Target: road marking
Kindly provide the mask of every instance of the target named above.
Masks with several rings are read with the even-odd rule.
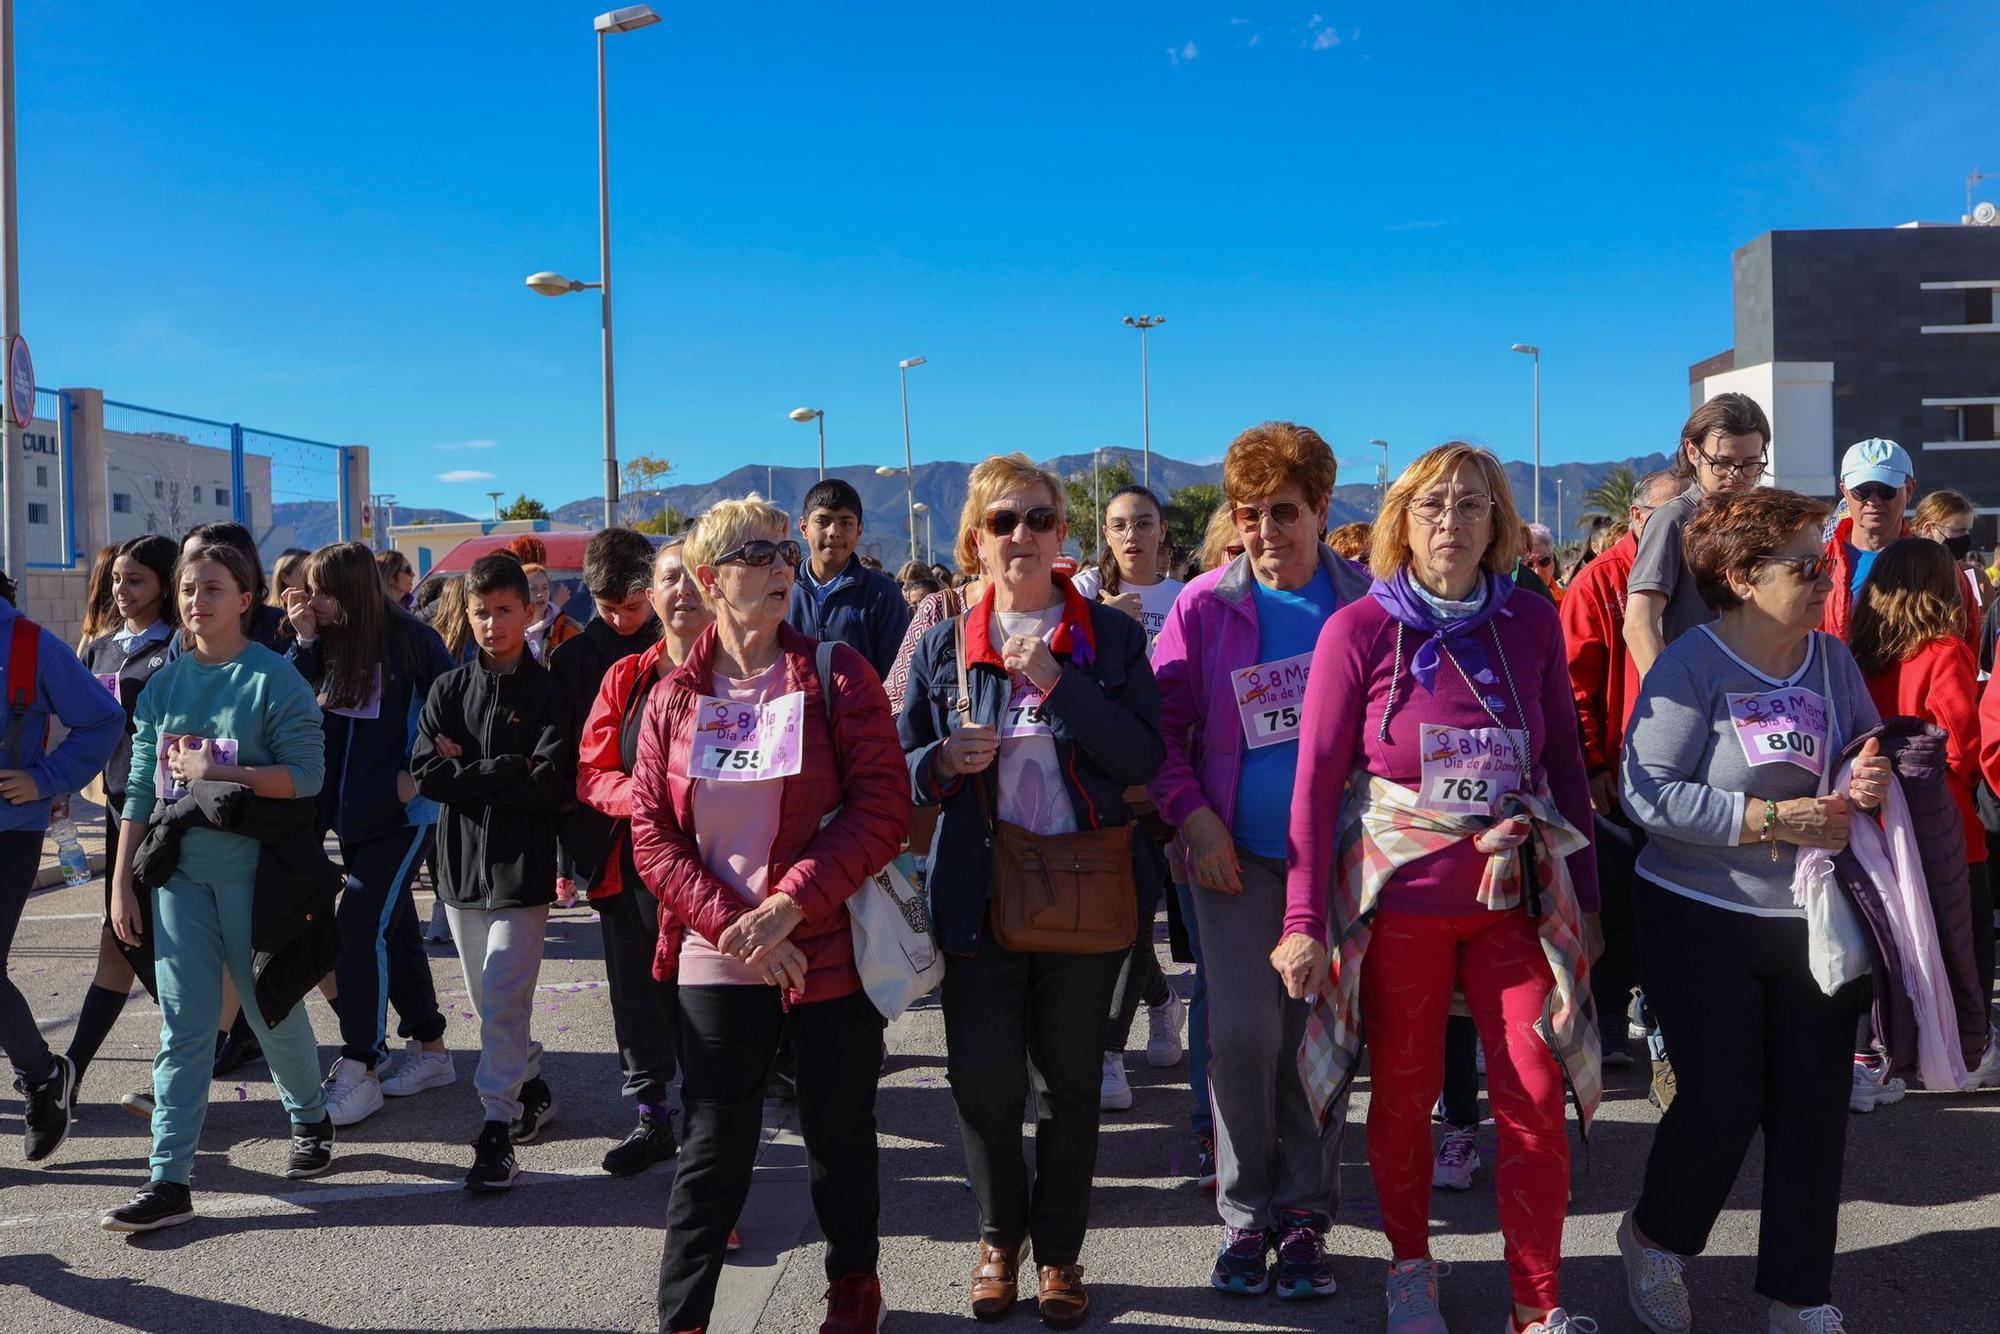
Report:
[[[19,920],[25,922],[92,920],[102,921],[104,914],[100,911],[80,913],[23,915]]]

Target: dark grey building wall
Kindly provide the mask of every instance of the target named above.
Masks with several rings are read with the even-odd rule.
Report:
[[[1920,493],[1941,487],[1960,489],[1982,506],[2000,505],[2000,451],[1923,451],[1920,444],[1956,435],[1946,410],[1922,407],[1923,398],[2000,396],[2000,333],[1924,334],[1921,326],[1991,320],[1991,294],[1921,290],[1924,281],[2000,280],[2000,228],[1925,228],[1770,232],[1738,250],[1734,260],[1738,363],[1815,361],[1834,363],[1834,459],[1851,442],[1877,435],[1896,439],[1912,451]]]

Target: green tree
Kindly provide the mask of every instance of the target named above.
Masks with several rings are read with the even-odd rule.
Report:
[[[1616,521],[1625,521],[1632,503],[1637,479],[1630,464],[1619,464],[1614,467],[1599,484],[1585,493],[1583,507],[1578,517],[1579,523],[1586,523],[1594,517],[1602,517]]]
[[[547,507],[540,501],[517,493],[516,499],[500,510],[500,520],[527,520],[546,519],[550,517]]]
[[[1107,502],[1117,490],[1132,483],[1134,479],[1129,462],[1119,457],[1097,468],[1094,484],[1092,471],[1085,470],[1065,481],[1067,520],[1071,539],[1077,544],[1081,560],[1086,564],[1096,560],[1101,550],[1102,536],[1101,515],[1097,505]]]
[[[620,517],[629,522],[643,510],[645,493],[657,490],[672,473],[675,467],[669,460],[648,454],[640,454],[626,460],[621,467]],[[634,525],[642,531],[674,531],[665,529],[653,530]]]
[[[1224,502],[1225,497],[1219,485],[1211,483],[1193,483],[1172,494],[1167,501],[1167,522],[1174,559],[1181,560],[1199,552],[1212,515]]]
[[[660,510],[650,516],[638,520],[631,525],[638,532],[654,535],[665,535],[685,533],[690,526],[689,519],[670,504],[663,504]]]

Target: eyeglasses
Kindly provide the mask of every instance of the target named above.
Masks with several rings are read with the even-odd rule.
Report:
[[[1847,488],[1850,497],[1856,504],[1888,504],[1898,493],[1898,489],[1879,482],[1871,482]]]
[[[1157,521],[1150,516],[1129,520],[1106,520],[1105,527],[1108,532],[1121,535],[1129,532],[1141,536],[1150,535],[1157,527]]]
[[[774,559],[782,559],[788,567],[796,568],[802,560],[802,551],[798,541],[788,540],[775,542],[761,539],[748,541],[716,558],[715,565],[719,567],[732,562],[739,562],[747,566],[759,568],[770,566]]]
[[[1245,533],[1259,528],[1266,514],[1278,527],[1288,527],[1297,522],[1303,512],[1303,507],[1293,502],[1278,502],[1267,507],[1243,505],[1234,507],[1232,514],[1236,526]]]
[[[1485,520],[1493,510],[1495,502],[1489,494],[1473,493],[1461,497],[1449,506],[1439,497],[1423,497],[1411,503],[1408,511],[1416,521],[1428,527],[1440,526],[1448,511],[1460,523],[1468,526]]]
[[[1768,464],[1768,455],[1762,455],[1752,460],[1721,459],[1711,455],[1698,444],[1695,449],[1702,461],[1718,474],[1725,477],[1739,476],[1753,478],[1760,476]]]
[[[988,533],[996,537],[1009,537],[1023,522],[1032,534],[1047,534],[1056,528],[1060,517],[1057,510],[1050,506],[1035,506],[1024,513],[1009,509],[990,510],[983,516],[983,525]]]
[[[1555,563],[1553,557],[1548,555],[1533,555],[1528,558],[1528,564],[1538,570],[1551,568]]]
[[[1774,564],[1784,565],[1791,569],[1802,583],[1814,583],[1832,570],[1832,561],[1823,554],[1810,556],[1765,556],[1757,559],[1755,565]]]

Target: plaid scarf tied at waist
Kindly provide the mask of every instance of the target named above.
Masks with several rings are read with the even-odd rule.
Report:
[[[1357,1067],[1363,1043],[1360,975],[1381,893],[1400,867],[1517,816],[1531,823],[1529,839],[1521,847],[1487,857],[1476,897],[1486,909],[1498,912],[1524,907],[1533,915],[1555,983],[1535,1029],[1561,1064],[1585,1133],[1602,1096],[1600,1042],[1593,999],[1587,985],[1588,957],[1582,913],[1566,866],[1566,856],[1588,847],[1588,840],[1556,810],[1545,780],[1533,791],[1506,794],[1496,815],[1445,814],[1425,808],[1412,790],[1374,775],[1357,774],[1346,792],[1328,928],[1330,977],[1313,1004],[1297,1060],[1314,1112],[1323,1122]],[[1534,884],[1523,885],[1522,865],[1533,867]]]

